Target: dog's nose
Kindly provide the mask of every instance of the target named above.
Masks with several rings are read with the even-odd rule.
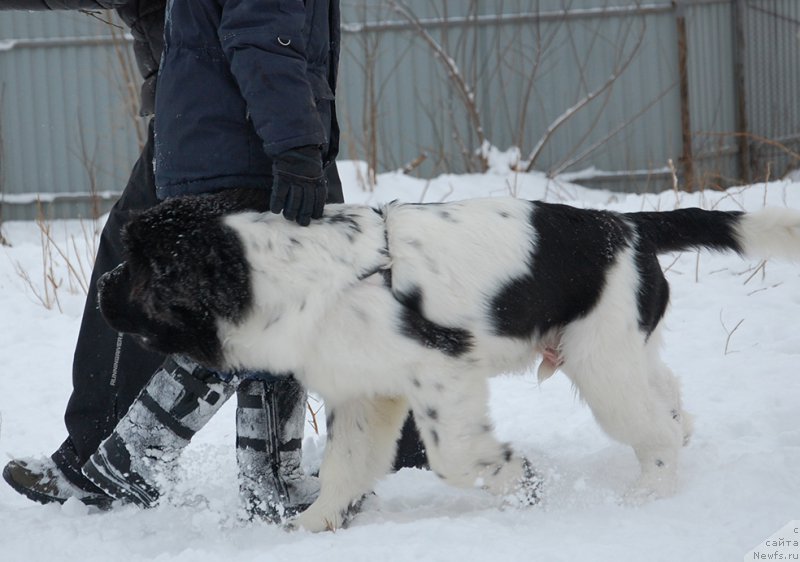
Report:
[[[102,292],[105,287],[111,282],[123,275],[127,273],[127,262],[123,262],[110,271],[104,274],[98,279],[97,284],[97,288],[99,292]]]

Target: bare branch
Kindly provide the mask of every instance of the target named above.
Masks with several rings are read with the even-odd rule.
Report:
[[[577,113],[595,99],[612,86],[627,69],[636,57],[643,42],[647,25],[643,22],[641,26],[639,36],[636,42],[626,58],[611,74],[602,85],[590,92],[577,102],[568,108],[551,123],[540,138],[531,151],[527,159],[528,164],[525,171],[532,171],[544,147],[556,131],[573,117]]]
[[[445,47],[440,44],[424,27],[417,16],[400,0],[388,0],[388,5],[397,13],[408,21],[413,27],[418,36],[425,42],[434,53],[435,57],[441,62],[447,73],[450,82],[454,87],[466,110],[473,129],[476,133],[478,146],[483,146],[486,140],[479,109],[477,104],[474,90],[467,82],[454,59],[450,56]],[[483,159],[484,171],[487,163]]]

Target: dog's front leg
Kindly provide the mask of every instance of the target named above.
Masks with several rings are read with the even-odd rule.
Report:
[[[345,526],[363,496],[371,491],[376,481],[390,470],[396,451],[396,445],[408,408],[406,400],[398,398],[360,398],[334,404],[326,403],[327,421],[327,439],[326,448],[320,471],[321,490],[318,499],[289,525],[315,532],[338,529]]]

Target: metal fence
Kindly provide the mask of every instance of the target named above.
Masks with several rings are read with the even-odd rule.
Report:
[[[654,191],[671,187],[670,160],[684,187],[705,188],[778,177],[797,164],[800,141],[800,105],[795,101],[800,79],[800,0],[700,0],[639,2],[631,0],[343,0],[343,47],[337,103],[343,131],[342,157],[366,160],[378,171],[400,169],[418,175],[485,170],[487,147],[518,147],[520,169],[535,169],[554,175],[579,172],[583,184],[623,190]],[[119,29],[86,14],[0,12],[0,210],[4,219],[35,217],[40,199],[48,216],[84,216],[106,208],[123,186],[142,140],[142,121],[132,116],[134,81],[128,44]]]
[[[91,15],[75,12],[0,12],[0,200],[2,219],[35,218],[41,208],[47,217],[88,217],[105,210],[123,188],[142,141],[142,120],[135,118],[138,78],[123,27],[107,24],[110,14]]]

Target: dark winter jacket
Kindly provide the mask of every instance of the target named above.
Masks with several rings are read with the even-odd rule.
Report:
[[[165,48],[159,78],[156,105],[156,181],[161,198],[233,187],[254,187],[270,189],[272,157],[288,149],[308,145],[322,145],[325,165],[333,162],[338,150],[338,131],[333,100],[339,51],[339,0],[172,0],[169,4],[165,32]],[[329,175],[329,189],[340,190],[328,200],[341,200],[340,189]]]
[[[145,115],[152,115],[154,111],[155,89],[158,67],[163,46],[164,15],[166,0],[0,0],[0,9],[41,10],[114,9],[129,27],[134,40],[133,46],[137,64],[144,80],[141,91],[141,103],[140,114]]]

